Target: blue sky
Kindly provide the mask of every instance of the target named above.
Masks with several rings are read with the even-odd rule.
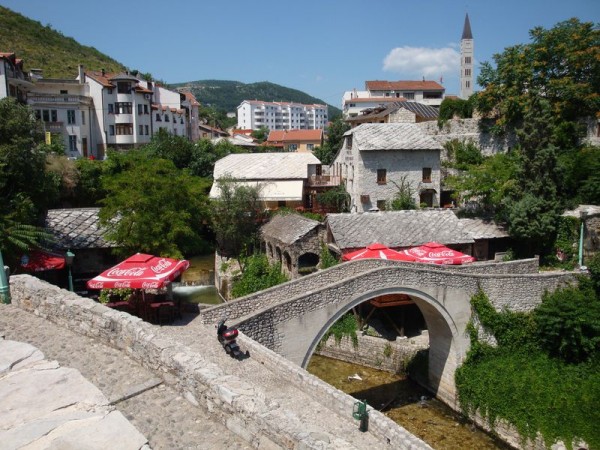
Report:
[[[172,83],[203,79],[235,80],[247,83],[268,81],[301,90],[339,108],[343,92],[354,88],[363,89],[365,80],[417,80],[423,77],[438,81],[442,78],[447,93],[459,93],[459,47],[465,14],[469,13],[474,39],[476,63],[491,61],[493,54],[502,52],[505,47],[529,41],[529,30],[536,26],[550,27],[574,16],[583,21],[600,22],[600,0],[473,0],[466,2],[447,0],[412,1],[388,0],[301,0],[296,2],[264,0],[245,2],[234,0],[224,2],[183,0],[147,0],[139,2],[108,0],[93,2],[86,0],[0,0],[0,4],[62,32],[83,44],[97,48],[130,68],[152,73],[155,77]]]

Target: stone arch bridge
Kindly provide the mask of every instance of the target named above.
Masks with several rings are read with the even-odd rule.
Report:
[[[320,272],[202,311],[204,323],[216,323],[221,317],[228,317],[228,325],[235,325],[248,336],[270,349],[303,367],[307,365],[317,345],[330,326],[351,308],[377,296],[389,294],[407,294],[420,309],[426,321],[430,340],[428,380],[430,387],[438,398],[455,408],[457,404],[454,374],[463,361],[470,344],[465,328],[471,316],[470,298],[481,287],[497,309],[530,310],[540,303],[543,292],[574,280],[574,274],[564,272],[538,273],[538,259],[531,259],[502,263],[479,263],[462,266],[436,266],[380,260],[367,260],[348,262]]]

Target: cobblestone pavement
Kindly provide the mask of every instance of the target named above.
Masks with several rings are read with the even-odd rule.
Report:
[[[11,305],[0,305],[0,332],[8,339],[29,343],[40,349],[48,360],[57,360],[61,365],[74,368],[101,390],[106,397],[112,400],[122,398],[130,392],[153,386],[144,392],[116,404],[116,408],[123,413],[139,431],[147,437],[152,448],[156,450],[167,449],[250,449],[249,444],[239,438],[220,423],[212,420],[208,412],[193,406],[184,399],[172,388],[163,384],[157,385],[159,381],[152,373],[131,359],[124,353],[92,339],[72,332]]]

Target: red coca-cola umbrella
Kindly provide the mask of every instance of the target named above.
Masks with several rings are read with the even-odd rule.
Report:
[[[147,254],[137,253],[115,266],[105,271],[87,282],[87,288],[94,289],[125,288],[142,289],[158,289],[167,285],[175,279],[184,271],[189,267],[189,262],[185,260],[179,260],[163,257],[159,257]]]
[[[23,269],[27,271],[31,271],[35,272],[62,269],[66,266],[65,256],[39,250],[37,251],[32,251],[28,254],[23,255],[20,262]]]
[[[455,265],[473,262],[475,258],[471,256],[449,248],[437,242],[429,242],[420,246],[408,249],[402,251],[405,255],[413,257],[416,262],[439,264],[451,264]]]
[[[380,243],[374,243],[363,249],[357,250],[343,255],[342,259],[345,261],[350,261],[360,259],[369,259],[369,258],[394,260],[403,261],[415,261],[415,258],[409,255],[391,249]]]

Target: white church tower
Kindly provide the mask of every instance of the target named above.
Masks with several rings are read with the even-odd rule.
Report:
[[[473,93],[473,77],[474,43],[468,14],[466,14],[462,36],[460,49],[461,51],[461,69],[460,80],[461,84],[460,91],[460,98],[467,100]]]

